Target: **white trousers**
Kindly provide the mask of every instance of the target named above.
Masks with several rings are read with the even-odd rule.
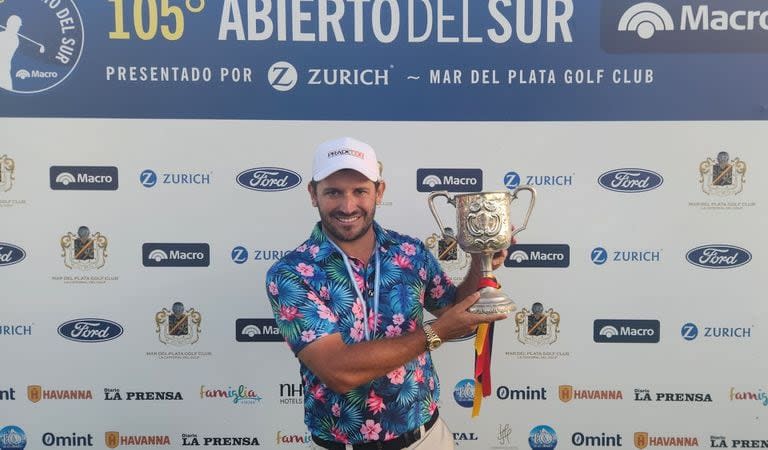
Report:
[[[453,437],[452,433],[442,419],[438,418],[434,425],[425,433],[422,425],[422,437],[407,448],[409,450],[455,450]],[[311,447],[314,450],[325,450],[313,443]],[[346,450],[353,450],[353,445],[346,445]]]

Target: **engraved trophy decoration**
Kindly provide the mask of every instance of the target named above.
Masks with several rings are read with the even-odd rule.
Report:
[[[535,204],[536,194],[534,187],[523,185],[510,192],[486,192],[458,194],[451,198],[447,191],[436,191],[431,193],[428,198],[429,207],[440,229],[446,230],[435,208],[434,199],[438,197],[445,197],[448,203],[456,207],[458,231],[457,236],[443,235],[447,239],[456,239],[460,247],[468,253],[478,253],[482,255],[482,276],[479,287],[480,299],[468,311],[479,314],[507,314],[517,309],[511,298],[501,290],[492,270],[492,260],[493,254],[509,247],[514,236],[525,229]],[[517,199],[518,193],[523,190],[531,192],[530,202],[521,226],[512,231],[510,221],[512,202]]]

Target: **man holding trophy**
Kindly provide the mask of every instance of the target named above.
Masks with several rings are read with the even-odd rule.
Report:
[[[386,185],[381,178],[380,165],[373,149],[369,145],[351,138],[342,138],[322,143],[315,151],[312,179],[308,186],[310,197],[320,216],[308,240],[272,266],[266,277],[267,292],[279,329],[299,361],[305,395],[304,418],[317,448],[338,449],[454,449],[453,436],[438,415],[439,382],[430,354],[444,341],[473,333],[479,326],[507,318],[506,313],[484,308],[476,313],[468,311],[480,298],[478,288],[505,259],[506,249],[513,239],[509,231],[506,246],[498,245],[486,251],[486,257],[473,253],[471,266],[463,282],[456,287],[420,240],[382,228],[374,219],[376,206],[381,203]],[[423,323],[424,308],[438,318],[431,325]],[[497,226],[486,223],[492,216],[488,214],[475,221],[473,226]],[[460,246],[464,227],[459,223]],[[501,225],[511,229],[508,220]]]

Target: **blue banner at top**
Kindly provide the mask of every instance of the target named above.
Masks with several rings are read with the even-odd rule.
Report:
[[[0,0],[0,117],[67,117],[319,120],[499,121],[686,120],[763,120],[768,118],[768,91],[763,86],[768,67],[768,2],[759,0],[457,0]]]

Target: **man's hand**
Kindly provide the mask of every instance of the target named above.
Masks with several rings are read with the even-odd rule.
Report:
[[[474,332],[479,324],[493,322],[507,318],[507,314],[476,314],[468,312],[467,309],[479,300],[480,296],[479,292],[472,294],[443,311],[438,320],[432,323],[432,327],[441,339],[447,340],[465,336]]]

